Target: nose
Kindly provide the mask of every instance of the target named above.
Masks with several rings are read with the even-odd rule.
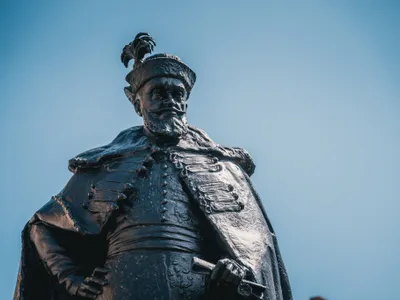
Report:
[[[177,103],[176,99],[173,97],[172,93],[168,93],[166,99],[165,99],[167,104],[171,105],[172,106],[176,105]]]

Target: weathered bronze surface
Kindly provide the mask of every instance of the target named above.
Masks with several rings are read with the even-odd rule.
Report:
[[[151,299],[176,300],[199,299],[249,299],[282,300],[292,299],[288,278],[279,250],[276,237],[260,200],[249,179],[256,167],[247,151],[240,148],[224,147],[211,140],[205,132],[188,124],[186,119],[187,101],[196,79],[195,73],[177,57],[169,54],[160,54],[144,57],[153,51],[156,42],[147,34],[139,33],[133,42],[124,47],[121,59],[126,67],[132,58],[135,65],[126,78],[129,84],[124,91],[138,113],[143,119],[143,126],[136,126],[122,131],[110,144],[84,152],[69,161],[69,168],[74,174],[63,190],[37,211],[22,232],[22,255],[14,300],[87,299],[112,300]]]

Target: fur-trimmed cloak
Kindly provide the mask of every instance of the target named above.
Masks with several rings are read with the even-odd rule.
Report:
[[[227,251],[234,259],[249,268],[257,282],[268,287],[264,295],[264,300],[291,300],[292,296],[286,270],[281,257],[274,232],[261,202],[249,179],[254,170],[255,166],[250,156],[244,149],[224,147],[215,143],[201,130],[189,125],[188,133],[173,149],[183,154],[176,157],[174,162],[177,167],[182,169],[182,181],[187,187],[210,223],[216,231]],[[98,252],[102,241],[102,231],[111,215],[118,212],[120,199],[118,190],[109,191],[107,195],[101,195],[111,201],[90,201],[87,196],[94,182],[104,179],[104,166],[110,161],[128,156],[137,158],[137,170],[141,169],[150,154],[161,150],[143,133],[143,126],[136,126],[123,131],[108,145],[84,152],[69,161],[69,168],[74,174],[64,189],[34,214],[22,232],[22,253],[14,300],[35,300],[74,299],[63,291],[53,276],[49,276],[45,266],[39,257],[30,235],[33,224],[41,223],[57,232],[56,236],[63,236],[64,247],[74,261],[84,264],[84,271],[89,275],[91,271],[100,264],[99,255],[94,256],[90,253]],[[228,192],[221,188],[210,191],[201,187],[208,186],[210,182],[216,184],[224,184],[233,185],[238,193],[227,206],[226,202],[218,202],[219,198],[227,199]],[[213,158],[209,164],[203,160],[200,164],[198,159],[201,155]],[[217,165],[219,169],[215,172],[204,172]]]

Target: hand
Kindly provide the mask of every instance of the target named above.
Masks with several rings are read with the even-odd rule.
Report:
[[[229,285],[237,288],[242,280],[246,274],[246,269],[240,265],[236,261],[229,259],[220,259],[217,263],[211,274],[211,281],[215,283],[217,286],[224,285]]]
[[[71,289],[70,293],[73,292],[74,296],[84,297],[85,298],[94,299],[103,292],[103,287],[109,282],[104,278],[108,271],[109,270],[102,268],[96,268],[93,272],[91,276],[87,277],[84,280],[82,277],[78,277],[79,279],[74,280],[73,285],[78,288]]]

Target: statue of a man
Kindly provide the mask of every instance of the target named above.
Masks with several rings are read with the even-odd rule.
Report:
[[[188,124],[186,118],[187,102],[196,78],[195,73],[175,55],[161,54],[144,57],[153,51],[156,42],[147,34],[139,33],[135,40],[124,48],[121,58],[126,67],[130,59],[134,59],[133,70],[125,77],[129,84],[125,91],[137,114],[143,118],[143,126],[136,126],[123,131],[108,145],[84,152],[69,161],[69,168],[74,174],[63,190],[36,212],[23,231],[22,256],[14,300],[54,300],[63,299],[136,300],[239,299],[292,300],[288,278],[279,251],[275,235],[261,202],[249,179],[256,167],[245,149],[220,146],[209,138],[205,132]]]

